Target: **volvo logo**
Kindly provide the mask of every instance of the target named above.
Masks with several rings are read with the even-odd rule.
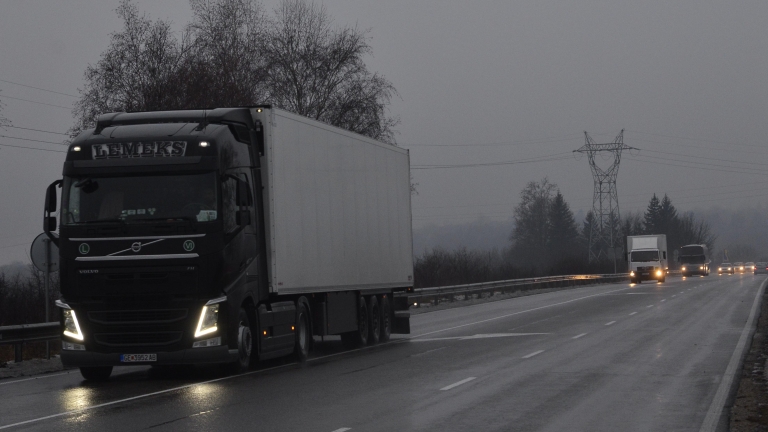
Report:
[[[131,250],[134,252],[138,252],[140,251],[142,246],[141,242],[134,242],[131,246]]]

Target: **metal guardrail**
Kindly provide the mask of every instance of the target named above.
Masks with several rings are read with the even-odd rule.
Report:
[[[0,327],[0,345],[14,345],[14,356],[17,363],[22,362],[22,352],[24,343],[44,341],[55,340],[60,338],[60,322],[49,322],[47,323],[42,323],[8,326]]]
[[[416,289],[411,293],[407,293],[409,303],[417,307],[424,303],[438,304],[442,301],[456,301],[456,296],[477,296],[481,297],[485,295],[492,296],[498,293],[505,294],[517,291],[525,291],[535,289],[576,286],[623,281],[628,281],[628,273],[620,274],[582,275],[569,275],[519,279],[460,285]]]

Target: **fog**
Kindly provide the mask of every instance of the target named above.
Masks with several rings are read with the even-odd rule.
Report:
[[[720,236],[718,246],[736,242],[750,243],[759,251],[768,236],[747,234],[737,238],[739,214],[748,215],[750,229],[768,231],[764,218],[766,195],[768,87],[764,78],[768,65],[768,44],[764,44],[768,5],[765,1],[674,1],[617,2],[608,0],[507,2],[337,0],[323,2],[337,24],[369,29],[374,56],[367,58],[369,69],[383,74],[399,92],[389,111],[399,117],[397,143],[409,150],[418,194],[413,196],[413,221],[418,244],[416,250],[447,243],[481,247],[500,242],[485,230],[475,235],[465,227],[507,225],[524,183],[546,177],[558,185],[575,214],[583,214],[591,208],[593,183],[587,160],[571,153],[583,144],[585,130],[598,142],[610,142],[624,128],[624,143],[641,150],[623,154],[617,182],[621,211],[644,210],[652,194],[669,194],[679,211],[696,211],[715,222],[715,214],[727,216],[712,227]],[[42,206],[46,185],[61,177],[63,135],[39,131],[63,133],[74,123],[69,108],[76,99],[86,65],[95,63],[109,42],[109,33],[121,29],[114,11],[118,0],[0,0],[0,113],[16,127],[0,130],[0,264],[26,260],[30,242],[42,229]],[[172,19],[178,30],[191,18],[187,0],[144,1],[135,2],[152,18]],[[464,242],[442,239],[440,233],[463,232]],[[437,168],[433,165],[475,165],[467,167]],[[277,0],[267,0],[264,7],[274,9]],[[46,149],[31,151],[8,145]],[[505,165],[482,165],[493,162],[511,162]]]

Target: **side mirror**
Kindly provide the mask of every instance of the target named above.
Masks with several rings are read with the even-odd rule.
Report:
[[[58,246],[58,239],[51,232],[56,230],[56,217],[50,214],[56,212],[57,206],[57,198],[56,187],[62,185],[62,180],[57,180],[47,187],[44,208],[44,224],[43,228],[45,233],[51,240],[54,244]]]
[[[249,206],[251,202],[250,197],[250,189],[248,183],[238,177],[237,182],[236,199],[238,206]]]
[[[56,229],[57,218],[54,216],[46,216],[48,217],[44,217],[44,232],[46,232],[55,231]]]
[[[44,209],[45,212],[49,213],[56,212],[57,208],[57,198],[56,185],[61,182],[59,181],[53,183],[47,188]]]

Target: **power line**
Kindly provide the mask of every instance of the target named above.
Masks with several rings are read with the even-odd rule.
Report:
[[[19,98],[7,96],[4,96],[6,95],[0,97],[0,99],[9,99],[22,101],[39,104],[48,106],[61,108],[69,110],[71,110],[74,108],[70,107],[66,107],[58,105],[41,102],[35,101]]]
[[[55,142],[40,140],[31,139],[25,138],[0,135],[0,137],[5,138],[15,139],[33,142],[61,145],[68,145],[68,144],[60,142]]]
[[[569,141],[574,139],[574,137],[570,135],[566,137],[544,138],[540,140],[503,141],[503,142],[482,143],[466,144],[400,144],[401,146],[414,147],[472,147],[495,146],[500,146],[540,144],[558,142]]]
[[[57,132],[48,131],[30,128],[21,127],[8,125],[3,127],[8,127],[10,128],[26,130],[40,132],[52,134],[56,134],[60,135],[69,136],[69,134]]]
[[[572,158],[571,152],[562,152],[550,155],[540,156],[518,160],[498,162],[463,164],[449,165],[415,165],[411,166],[411,169],[432,169],[455,168],[478,167],[496,166],[509,165],[538,162],[556,161],[570,159]],[[563,157],[563,155],[568,155],[567,157]]]
[[[0,143],[0,147],[9,147],[23,149],[30,150],[34,150],[45,151],[52,152],[65,153],[68,151],[60,150],[48,149],[29,147],[6,144],[4,144]]]
[[[14,82],[6,80],[0,79],[0,82],[3,82],[11,84],[20,86],[34,89],[52,93],[70,97],[79,98],[79,96],[69,94],[50,90],[32,86],[27,85]]]

